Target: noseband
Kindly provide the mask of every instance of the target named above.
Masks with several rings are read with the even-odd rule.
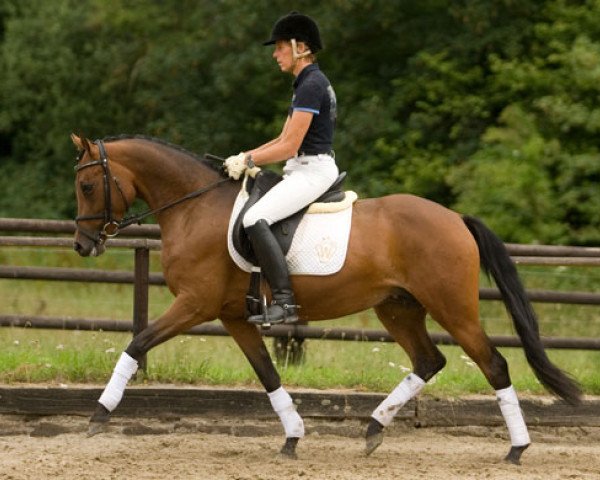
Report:
[[[98,140],[94,142],[98,147],[100,158],[99,160],[89,162],[75,167],[75,171],[78,172],[86,168],[96,166],[101,166],[103,170],[104,213],[76,216],[75,221],[80,232],[96,243],[103,244],[107,238],[116,236],[121,228],[121,222],[116,221],[113,216],[112,204],[111,179],[111,174],[108,162],[108,158],[104,144],[102,140]],[[79,222],[89,220],[97,220],[102,218],[104,222],[102,229],[94,235],[79,226]],[[127,211],[129,207],[127,200],[116,177],[112,177],[124,203]]]

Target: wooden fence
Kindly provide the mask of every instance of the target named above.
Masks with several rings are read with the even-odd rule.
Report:
[[[130,226],[120,234],[120,238],[107,240],[107,247],[133,249],[135,253],[134,271],[108,271],[92,269],[51,268],[0,266],[0,278],[134,284],[134,301],[133,322],[65,317],[43,317],[31,315],[8,315],[0,313],[0,326],[85,330],[132,331],[134,335],[148,325],[148,299],[149,285],[165,285],[163,274],[149,272],[149,251],[161,249],[159,226],[154,225]],[[73,237],[57,237],[56,234],[73,234],[75,230],[74,222],[44,220],[0,218],[0,231],[9,235],[0,236],[0,246],[23,247],[27,246],[72,248]],[[535,265],[600,266],[600,248],[506,244],[514,262],[519,265]],[[394,342],[386,331],[372,330],[310,327],[304,325],[276,326],[262,332],[266,337],[303,338],[352,341],[356,340]],[[596,306],[600,305],[600,294],[589,292],[565,292],[541,290],[528,291],[529,298],[534,302],[574,304]],[[543,338],[544,345],[549,348],[600,350],[600,339],[590,338]],[[228,335],[220,324],[211,323],[192,328],[188,333],[203,335]],[[508,336],[491,336],[492,341],[498,346],[513,347],[520,346],[519,338]],[[501,300],[500,293],[495,289],[484,288],[479,291],[481,300]],[[431,334],[435,344],[454,345],[454,341],[448,334]],[[41,234],[52,234],[52,236],[38,236]],[[37,235],[23,236],[24,233]]]

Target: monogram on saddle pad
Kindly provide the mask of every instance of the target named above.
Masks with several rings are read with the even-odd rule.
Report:
[[[352,191],[344,192],[340,190],[346,175],[345,171],[324,194],[313,203],[289,217],[273,224],[271,228],[286,257],[290,274],[326,275],[335,273],[341,269],[345,259],[351,223],[352,204],[358,196]],[[250,272],[257,263],[250,243],[242,224],[244,214],[274,186],[282,180],[281,176],[271,170],[261,170],[254,178],[247,176],[237,197],[232,212],[229,225],[228,242],[229,253],[234,261],[242,270]]]

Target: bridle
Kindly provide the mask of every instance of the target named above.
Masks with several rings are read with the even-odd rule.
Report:
[[[121,222],[114,219],[112,205],[111,176],[107,153],[104,144],[103,140],[97,140],[93,143],[96,144],[99,150],[99,160],[95,160],[84,164],[75,166],[75,173],[90,167],[99,166],[103,169],[104,208],[103,213],[77,216],[75,220],[78,229],[82,234],[98,244],[103,244],[107,238],[113,237],[117,235],[122,227]],[[104,221],[102,229],[94,234],[79,226],[79,222],[89,220],[97,220],[101,219]],[[129,205],[118,180],[116,177],[112,177],[123,201],[125,205],[125,211],[129,210]]]
[[[99,160],[95,160],[74,167],[76,173],[89,167],[100,166],[103,171],[104,208],[102,213],[87,215],[80,215],[75,218],[77,229],[85,236],[98,245],[104,244],[107,238],[115,237],[121,229],[136,223],[140,223],[142,219],[196,197],[215,188],[222,183],[232,180],[230,177],[224,178],[155,209],[148,210],[140,214],[124,217],[120,220],[116,220],[113,214],[112,201],[111,178],[114,182],[125,206],[125,213],[129,208],[129,204],[117,178],[111,175],[108,158],[103,140],[97,140],[93,142],[99,149]],[[90,220],[100,220],[104,221],[102,229],[94,233],[80,227],[79,222]],[[205,154],[208,159],[223,161],[224,160],[209,154]],[[81,154],[85,154],[85,149]]]

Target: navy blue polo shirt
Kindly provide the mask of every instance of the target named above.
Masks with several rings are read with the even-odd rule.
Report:
[[[333,143],[333,137],[337,113],[336,109],[337,105],[335,92],[328,79],[319,68],[318,64],[310,64],[303,69],[293,83],[294,92],[288,113],[290,117],[295,110],[313,113],[313,118],[299,150],[299,154],[305,154],[312,155],[331,152]]]

